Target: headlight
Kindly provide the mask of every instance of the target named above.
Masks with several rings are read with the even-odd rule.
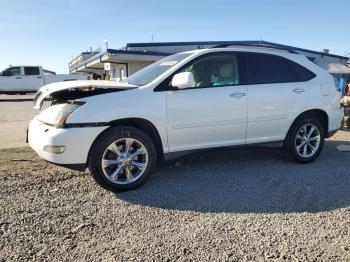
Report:
[[[62,128],[66,122],[67,118],[78,108],[84,104],[84,102],[80,101],[72,101],[74,102],[61,104],[54,105],[42,111],[38,117],[38,120],[43,122],[57,127]]]

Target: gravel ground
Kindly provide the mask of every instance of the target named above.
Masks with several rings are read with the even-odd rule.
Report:
[[[38,260],[53,261],[91,260],[112,261],[134,260],[139,261],[185,261],[190,260],[211,261],[216,260],[227,261],[350,261],[350,153],[336,151],[336,144],[350,144],[350,133],[338,132],[336,136],[326,142],[323,153],[317,161],[307,165],[297,164],[286,159],[279,149],[253,148],[238,149],[192,156],[173,163],[162,163],[148,182],[141,189],[116,195],[103,190],[94,184],[88,173],[80,173],[57,167],[38,159],[29,148],[0,150],[0,261]]]

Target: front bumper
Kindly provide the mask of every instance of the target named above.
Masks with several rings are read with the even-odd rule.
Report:
[[[93,142],[100,133],[109,126],[97,127],[71,128],[64,129],[51,126],[43,123],[34,118],[29,124],[28,131],[28,142],[31,148],[42,158],[50,162],[67,167],[81,166],[86,166],[89,151]],[[59,154],[51,153],[44,151],[44,147],[49,145],[50,146],[65,146],[65,151]]]

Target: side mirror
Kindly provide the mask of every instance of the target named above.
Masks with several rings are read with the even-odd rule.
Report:
[[[194,87],[194,83],[195,85],[193,74],[190,72],[181,72],[183,73],[179,73],[173,76],[171,83],[171,84],[173,87],[177,87],[179,89],[183,89],[187,88]]]
[[[11,76],[11,73],[8,71],[2,71],[4,72],[0,73],[1,76]]]

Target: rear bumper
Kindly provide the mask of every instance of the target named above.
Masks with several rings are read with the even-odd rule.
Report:
[[[88,156],[92,143],[100,133],[108,127],[94,127],[74,128],[62,129],[53,127],[40,122],[35,118],[29,123],[28,132],[28,142],[31,148],[42,158],[49,162],[77,170],[84,170],[86,165]],[[65,148],[64,153],[51,153],[44,150],[44,146],[64,146]]]

